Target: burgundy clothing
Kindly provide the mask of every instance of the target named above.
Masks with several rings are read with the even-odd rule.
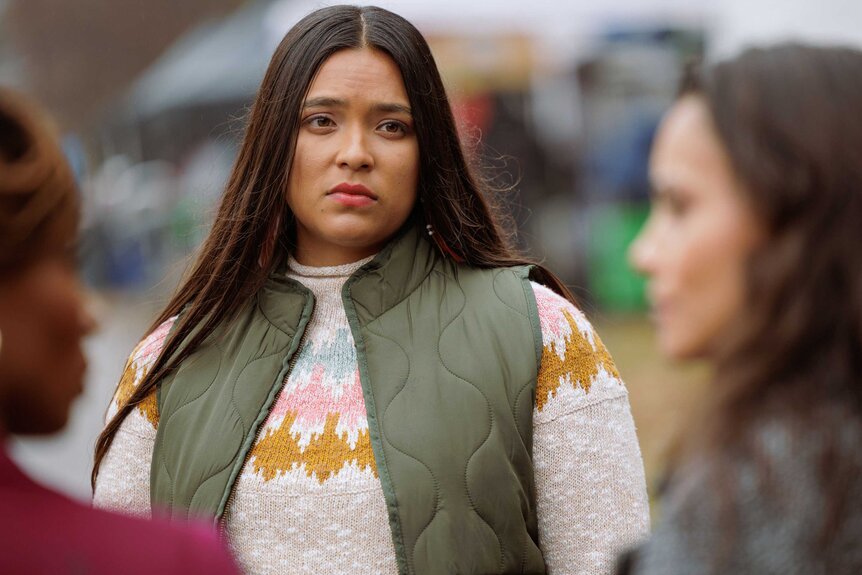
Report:
[[[174,524],[128,517],[90,508],[35,483],[22,472],[8,456],[4,445],[0,445],[0,574],[98,575],[105,574],[152,575],[193,574],[235,575],[239,572],[229,554],[209,527]]]

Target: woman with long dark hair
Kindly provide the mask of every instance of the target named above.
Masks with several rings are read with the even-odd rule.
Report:
[[[704,413],[699,415],[677,453],[665,501],[663,521],[649,544],[632,556],[630,571],[636,573],[858,573],[862,571],[862,313],[862,51],[856,49],[783,45],[765,49],[750,49],[735,59],[688,74],[681,96],[659,129],[650,163],[656,196],[649,222],[631,250],[634,264],[648,276],[661,348],[671,358],[704,357],[716,369]]]
[[[247,131],[212,230],[189,275],[131,357],[110,408],[108,425],[97,443],[94,477],[95,504],[146,514],[152,509],[176,517],[205,516],[219,525],[248,573],[483,573],[606,572],[617,549],[646,535],[648,516],[643,471],[625,388],[600,339],[553,274],[515,255],[465,159],[442,82],[426,41],[409,22],[381,8],[340,6],[316,10],[290,30],[274,54],[250,115]]]

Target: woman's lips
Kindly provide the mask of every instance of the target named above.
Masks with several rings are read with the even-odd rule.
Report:
[[[343,205],[353,207],[359,207],[371,205],[377,201],[377,196],[369,189],[361,184],[341,183],[331,189],[327,194],[328,197]]]

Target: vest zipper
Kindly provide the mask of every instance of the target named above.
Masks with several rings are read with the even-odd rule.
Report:
[[[265,420],[258,427],[255,433],[255,438],[250,447],[245,455],[239,474],[233,484],[221,516],[218,520],[218,529],[221,539],[226,540],[226,516],[235,496],[236,486],[256,444],[267,420]],[[298,345],[288,365],[288,369],[281,379],[280,388],[273,401],[273,405],[278,398],[289,376],[292,372],[306,338],[307,330],[306,325]]]

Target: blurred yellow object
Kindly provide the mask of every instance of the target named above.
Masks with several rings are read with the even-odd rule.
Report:
[[[496,34],[471,36],[453,35],[430,35],[428,41],[447,86],[457,86],[460,92],[467,94],[476,92],[525,90],[529,88],[532,75],[537,64],[535,47],[532,38],[523,34]]]

